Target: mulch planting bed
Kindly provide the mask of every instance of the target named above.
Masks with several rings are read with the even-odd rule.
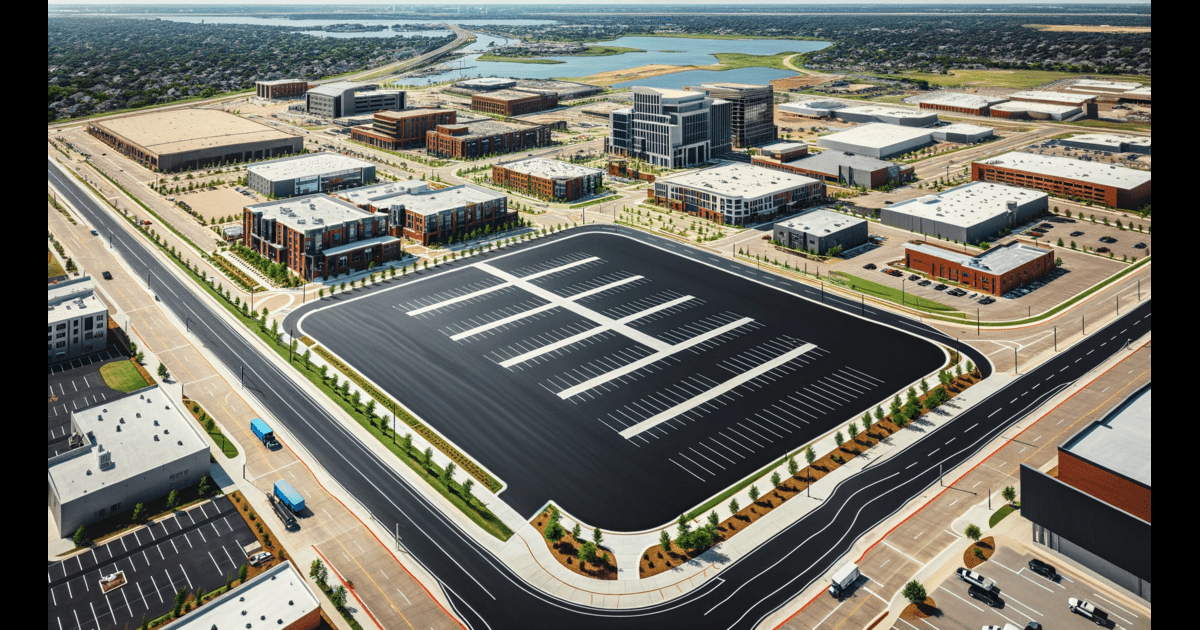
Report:
[[[916,620],[931,617],[937,615],[937,608],[935,602],[931,597],[927,597],[921,604],[908,604],[901,613],[900,618],[907,620]]]
[[[991,557],[995,551],[995,542],[993,537],[986,537],[968,547],[963,554],[963,563],[966,568],[973,569],[981,564]],[[980,550],[984,556],[981,560],[975,553],[976,548]]]
[[[542,536],[542,540],[559,563],[573,572],[592,578],[604,580],[616,580],[618,572],[614,553],[602,547],[597,550],[597,554],[607,554],[607,562],[602,562],[599,557],[596,562],[583,563],[576,557],[581,544],[586,541],[590,531],[582,532],[586,539],[576,541],[568,528],[563,538],[556,543],[545,538],[545,528],[550,522],[550,511],[547,509],[534,518],[532,523]]]

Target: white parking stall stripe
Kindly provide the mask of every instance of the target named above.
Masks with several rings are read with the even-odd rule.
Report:
[[[752,433],[757,436],[761,439],[768,443],[775,441],[762,435],[750,428],[746,426],[739,422],[738,426],[750,433]]]
[[[668,458],[671,462],[678,466],[690,474],[703,482],[707,481],[701,477],[672,459]]]
[[[710,474],[715,476],[715,473],[701,465],[694,460],[693,460],[684,453],[679,451],[678,455],[692,463],[692,464]]]
[[[715,465],[719,467],[724,471],[725,467],[719,464],[719,463],[698,451],[693,447],[689,447],[689,450],[691,450],[699,456],[705,459]]]
[[[209,550],[208,555],[210,556],[210,560],[214,563],[214,566],[217,570],[219,574],[220,572],[220,568],[218,564],[216,563],[215,559]]]
[[[851,383],[849,379],[837,373],[830,373],[828,376],[831,380],[835,378],[838,379],[837,384],[843,387],[847,387],[860,393],[866,393],[870,389],[858,383]]]
[[[879,382],[877,383],[882,384],[885,382],[882,380],[848,366],[847,365],[845,369],[855,372],[855,373],[874,381]]]
[[[709,438],[715,443],[732,452],[737,455],[743,459],[746,457],[729,447],[713,438]],[[754,452],[754,450],[750,448],[743,445],[737,443],[737,441],[732,439],[720,432],[717,433],[731,442],[740,446],[750,452]]]
[[[828,405],[809,395],[811,393],[806,389],[793,392],[795,394],[803,397],[813,404],[819,405],[831,411],[835,411],[834,407]],[[790,395],[786,396],[795,400],[797,400]],[[806,392],[808,393],[801,393]]]
[[[733,432],[740,437],[757,446],[764,446],[753,439],[748,437],[742,433],[731,427],[728,427],[731,432]],[[747,449],[750,450],[753,452],[753,449]]]
[[[706,448],[711,451],[715,454],[721,457],[732,464],[735,464],[735,462],[727,457],[706,444],[700,442],[700,445]]]
[[[855,396],[848,398],[838,393],[824,387],[815,382],[810,385],[811,386],[836,398],[849,403]],[[835,400],[833,402],[840,406],[842,405]]]

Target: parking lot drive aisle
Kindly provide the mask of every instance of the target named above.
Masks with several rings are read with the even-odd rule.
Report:
[[[48,366],[47,384],[48,388],[48,458],[66,450],[70,423],[70,415],[75,410],[125,396],[125,393],[109,388],[99,373],[101,367],[109,363],[126,359],[117,346],[112,345],[101,352]]]

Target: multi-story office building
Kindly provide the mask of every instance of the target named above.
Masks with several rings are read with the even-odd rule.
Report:
[[[562,161],[542,158],[533,158],[524,160],[494,165],[492,169],[493,181],[498,185],[510,188],[545,199],[553,199],[559,201],[572,201],[593,194],[603,185],[603,170]]]
[[[308,114],[328,118],[340,118],[384,110],[399,111],[406,107],[406,92],[399,90],[380,90],[378,84],[360,84],[348,82],[338,82],[323,85],[309,89],[306,95],[306,110]]]
[[[482,233],[498,230],[517,220],[516,214],[508,212],[507,195],[470,184],[466,184],[440,190],[415,190],[380,200],[375,204],[382,212],[385,207],[394,224],[393,232],[418,241],[426,245],[433,243],[443,243],[475,232]]]
[[[729,163],[723,165],[657,180],[647,192],[650,199],[655,203],[729,225],[740,225],[760,222],[821,201],[825,194],[825,184],[816,179],[739,163]]]
[[[822,256],[832,248],[840,247],[842,251],[850,249],[866,243],[868,238],[868,221],[828,210],[818,209],[775,224],[773,231],[773,237],[776,243],[789,248],[816,252]]]
[[[456,123],[456,111],[447,109],[412,109],[401,111],[384,111],[374,113],[372,126],[359,126],[351,129],[351,139],[388,150],[394,150],[425,146],[428,131],[433,130],[439,125],[450,125]]]
[[[375,179],[375,165],[371,162],[331,152],[321,152],[283,158],[249,166],[247,170],[247,179],[249,187],[269,197],[281,198],[327,191],[373,183]]]
[[[515,152],[549,145],[551,141],[551,129],[546,125],[525,125],[483,119],[440,125],[426,133],[426,149],[429,154],[445,158],[473,158]]]
[[[1110,207],[1137,209],[1151,202],[1151,172],[1095,162],[1062,157],[1015,152],[971,163],[972,180],[1002,183],[1045,191],[1056,196],[1088,200]]]
[[[732,146],[731,114],[729,101],[713,99],[701,92],[643,87],[633,87],[634,107],[614,110],[610,115],[610,136],[606,141],[607,152],[638,159],[669,168],[685,168],[704,164]]]
[[[47,341],[48,363],[54,363],[103,350],[107,346],[108,309],[97,293],[90,277],[84,277],[48,286],[48,320]]]
[[[534,113],[558,107],[558,94],[546,94],[509,90],[500,90],[472,95],[471,106],[473,110],[506,116],[516,116]]]
[[[730,105],[730,121],[732,145],[738,148],[745,148],[773,142],[777,137],[777,130],[774,121],[774,90],[770,83],[766,86],[734,83],[713,83],[685,89],[692,91],[703,91],[711,97],[727,101]]]
[[[242,244],[272,261],[283,264],[305,280],[364,269],[391,261],[403,255],[399,239],[391,235],[389,215],[366,212],[343,200],[320,193],[301,197],[252,205],[244,208]]]
[[[308,88],[308,82],[303,80],[289,79],[280,79],[282,80],[260,81],[255,82],[256,90],[256,97],[267,99],[277,99],[296,98],[304,95]]]

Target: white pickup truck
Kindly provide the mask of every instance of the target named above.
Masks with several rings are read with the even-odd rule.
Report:
[[[968,569],[964,568],[959,568],[956,572],[958,578],[963,581],[988,591],[998,592],[999,590],[994,581]]]

